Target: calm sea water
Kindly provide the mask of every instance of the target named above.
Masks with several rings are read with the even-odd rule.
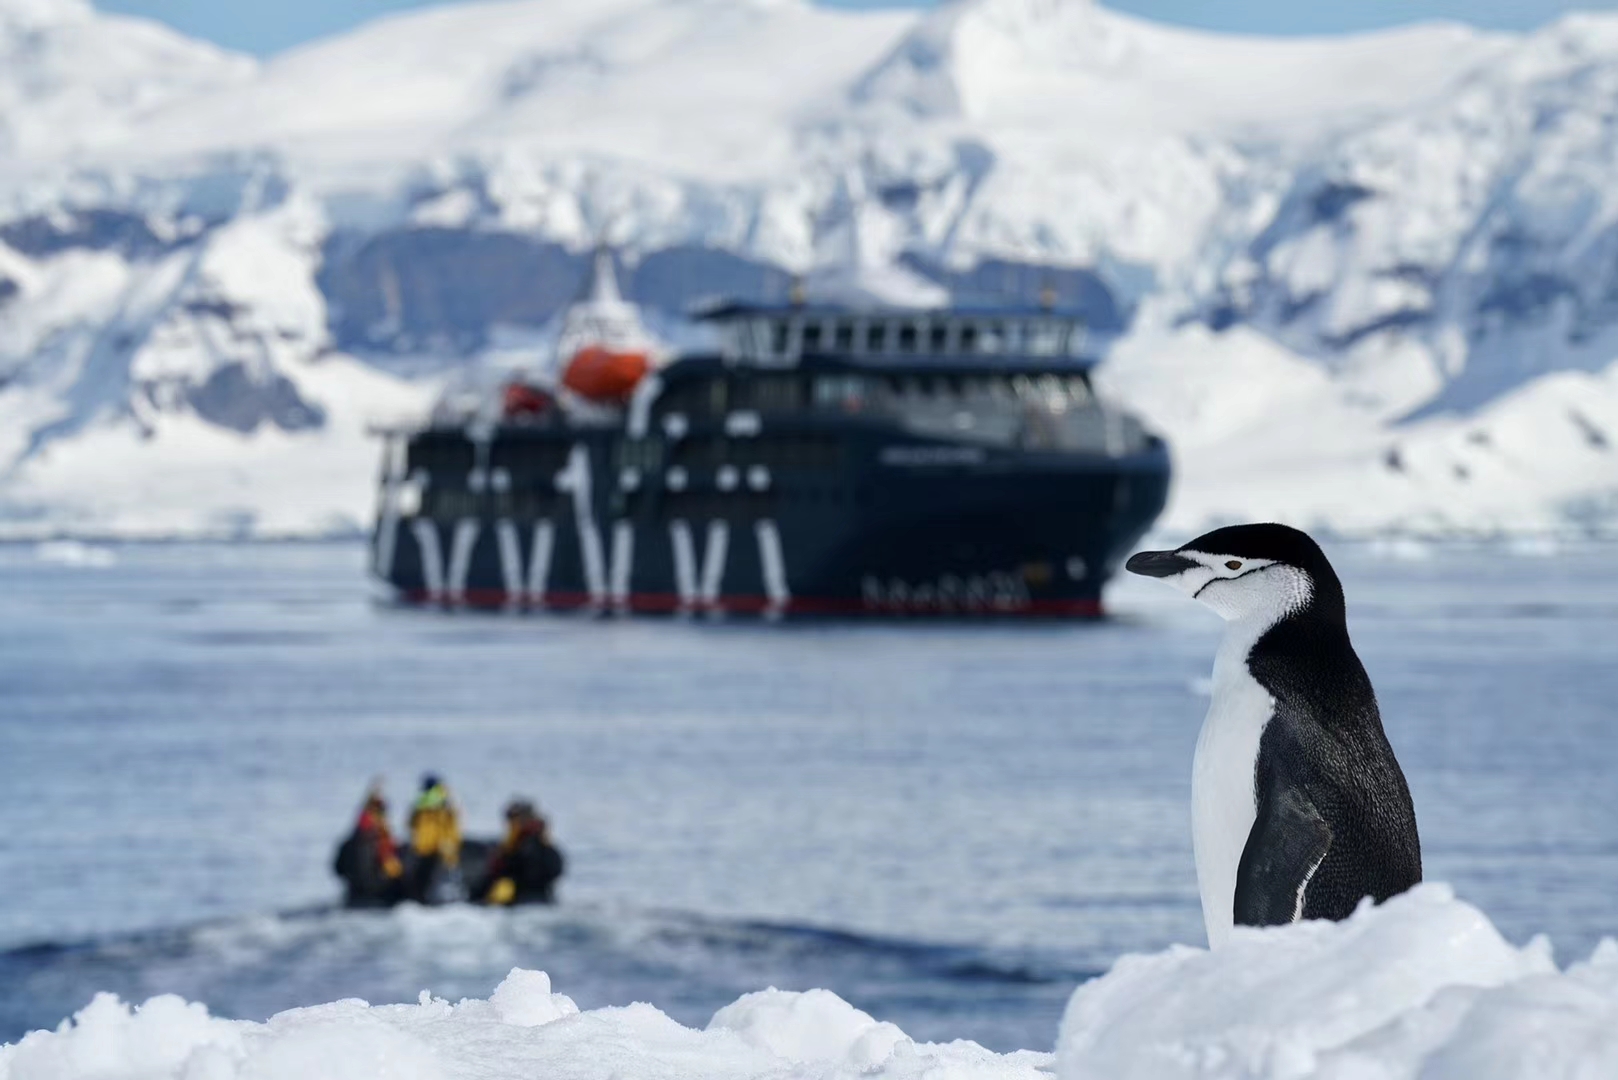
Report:
[[[0,1039],[61,1020],[103,988],[134,998],[174,991],[244,1018],[349,995],[384,1001],[486,994],[513,964],[544,969],[585,1008],[645,999],[692,1025],[748,989],[826,986],[920,1038],[971,1037],[997,1049],[1050,1047],[1067,993],[1122,953],[1202,940],[1188,828],[1188,777],[1219,621],[1155,582],[1121,581],[1109,596],[1114,618],[1096,625],[793,625],[448,615],[378,604],[356,545],[160,546],[109,548],[110,566],[73,548],[0,547],[0,883]],[[1347,585],[1352,629],[1416,797],[1429,878],[1449,880],[1515,940],[1547,931],[1565,958],[1586,953],[1618,920],[1618,549],[1372,548],[1331,548]],[[535,797],[551,817],[571,864],[556,911],[400,910],[385,914],[336,913],[329,855],[370,778],[384,776],[399,805],[423,769],[441,771],[460,798],[470,832],[495,833],[500,805],[513,793]]]

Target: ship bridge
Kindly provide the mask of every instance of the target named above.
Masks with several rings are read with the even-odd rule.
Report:
[[[1079,318],[1041,307],[968,309],[860,308],[809,304],[763,305],[727,303],[698,312],[698,318],[718,329],[722,355],[727,362],[793,367],[806,357],[839,357],[879,363],[917,361],[935,364],[973,366],[1016,360],[1087,367],[1085,326]]]

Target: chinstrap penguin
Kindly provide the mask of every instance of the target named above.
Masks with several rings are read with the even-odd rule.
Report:
[[[1344,919],[1366,895],[1380,903],[1421,881],[1420,844],[1408,785],[1384,733],[1372,685],[1349,640],[1341,583],[1319,546],[1303,532],[1273,523],[1218,528],[1172,551],[1140,552],[1127,561],[1126,570],[1167,581],[1217,611],[1228,623],[1214,666],[1212,701],[1198,739],[1193,768],[1193,835],[1199,887],[1210,946],[1222,945],[1234,924],[1264,926],[1309,919]]]

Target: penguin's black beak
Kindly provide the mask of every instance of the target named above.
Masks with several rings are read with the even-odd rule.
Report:
[[[1148,551],[1135,554],[1127,561],[1125,569],[1136,574],[1158,578],[1172,577],[1182,572],[1200,566],[1196,562],[1173,551]]]

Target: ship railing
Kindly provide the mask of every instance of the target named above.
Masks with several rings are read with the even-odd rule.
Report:
[[[719,320],[723,355],[732,362],[743,361],[768,366],[795,365],[804,355],[827,354],[861,357],[964,356],[1082,357],[1086,353],[1087,335],[1083,321],[1074,316],[1043,312],[1030,314],[933,311],[833,311],[829,310],[742,314]]]

